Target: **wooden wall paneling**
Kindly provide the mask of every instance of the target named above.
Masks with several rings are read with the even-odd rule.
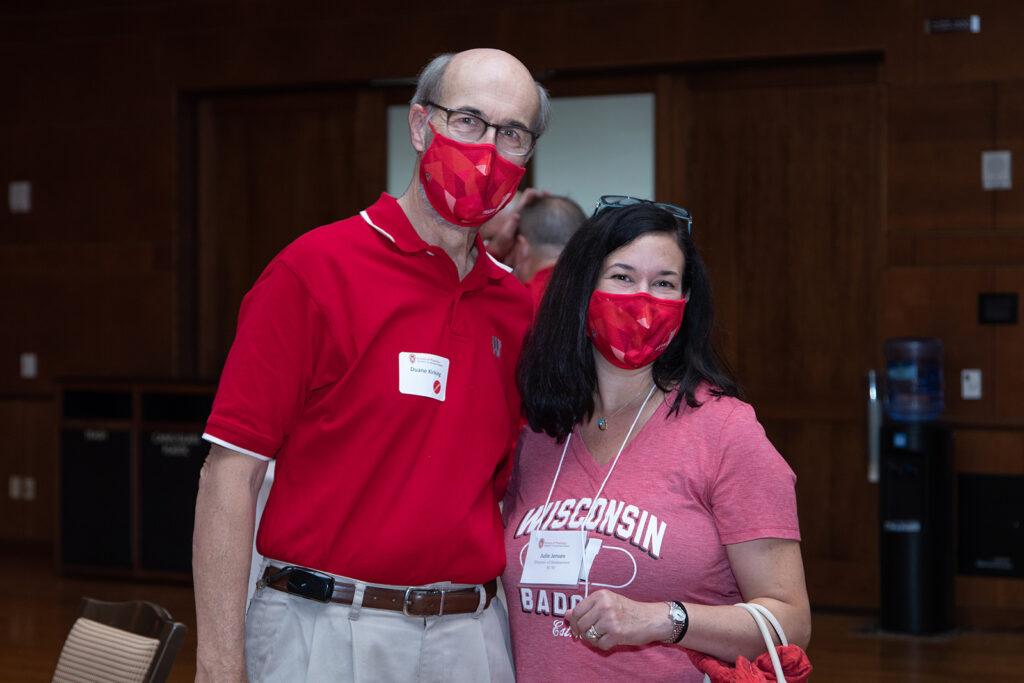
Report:
[[[687,161],[692,180],[695,239],[707,263],[713,286],[717,289],[716,314],[726,342],[724,350],[737,375],[752,396],[769,394],[788,385],[786,361],[793,328],[783,294],[793,279],[787,263],[787,243],[791,237],[786,223],[787,199],[784,183],[787,162],[786,95],[781,89],[743,89],[739,90],[693,90],[692,154]]]
[[[54,527],[55,491],[54,463],[56,455],[56,414],[53,401],[47,398],[11,398],[0,399],[0,434],[5,445],[0,453],[0,539],[9,540],[46,542],[52,540]],[[18,498],[12,496],[11,477],[18,477],[21,483],[17,488]],[[26,484],[25,478],[32,478],[33,484]]]
[[[810,599],[815,606],[869,609],[876,607],[879,593],[878,574],[878,488],[867,480],[865,429],[858,421],[766,420],[765,426],[770,438],[797,474],[797,496],[806,576]]]
[[[352,215],[375,200],[385,184],[386,146],[383,97],[351,89],[212,97],[199,104],[198,258],[199,280],[198,374],[203,378],[217,378],[233,339],[239,305],[244,295],[273,256],[297,236],[313,228]]]
[[[171,368],[173,329],[172,307],[174,284],[173,269],[148,271],[148,266],[121,260],[125,256],[139,256],[144,265],[150,252],[130,248],[108,251],[100,247],[78,249],[62,247],[19,249],[26,260],[22,269],[0,273],[0,299],[12,322],[9,334],[0,335],[0,353],[9,360],[0,379],[0,391],[31,395],[51,393],[55,378],[74,376],[164,376]],[[19,377],[17,358],[21,352],[36,352],[38,359],[38,377],[32,380]],[[95,255],[95,263],[81,263],[80,257]],[[106,264],[107,270],[99,272],[97,264]]]
[[[993,115],[994,91],[992,84],[890,86],[888,93],[888,230],[979,230],[992,229],[993,195],[981,188],[981,151],[990,149],[994,139]]]
[[[793,67],[781,78],[782,67],[759,81],[757,68],[720,75],[712,71],[692,79],[693,126],[688,167],[692,179],[698,244],[703,247],[716,288],[719,317],[730,341],[726,351],[769,433],[797,473],[801,509],[807,512],[803,549],[816,604],[869,608],[877,603],[876,494],[866,480],[864,425],[864,372],[870,366],[876,326],[873,308],[881,263],[881,153],[882,111],[878,85],[862,82],[820,85],[821,72]],[[854,541],[839,549],[838,542],[849,537]]]
[[[955,440],[956,448],[955,459],[957,471],[985,474],[1006,475],[1024,475],[1024,431],[1016,430],[982,429],[960,428],[955,431]]]
[[[31,213],[11,215],[5,206],[0,215],[0,225],[18,229],[2,230],[1,244],[157,243],[169,250],[175,205],[169,192],[173,175],[173,146],[153,145],[154,140],[170,140],[174,129],[169,126],[107,121],[97,125],[40,126],[21,130],[0,144],[3,153],[0,168],[7,172],[5,180],[27,180],[33,183]]]
[[[492,45],[511,50],[533,68],[614,67],[631,64],[835,53],[909,42],[905,33],[921,29],[910,1],[865,0],[859,3],[810,5],[800,0],[783,0],[770,6],[740,5],[733,7],[710,0],[681,3],[670,0],[558,2],[539,0],[435,7],[409,2],[380,4],[363,0],[338,4],[269,0],[258,5],[235,1],[220,3],[141,5],[137,3],[31,3],[22,10],[6,14],[0,29],[0,43],[39,44],[93,43],[96,39],[137,35],[143,45],[158,45],[165,53],[161,66],[183,87],[294,83],[413,75],[427,54],[479,45]]]
[[[994,394],[986,390],[981,400],[963,400],[960,396],[960,370],[964,368],[978,368],[982,370],[983,380],[999,370],[995,363],[995,327],[977,324],[977,296],[979,292],[991,291],[995,283],[992,269],[955,267],[917,268],[888,268],[883,279],[882,319],[881,340],[892,337],[921,336],[942,338],[944,346],[945,412],[944,419],[956,421],[991,421],[995,414]]]
[[[560,2],[533,0],[529,3],[508,3],[507,13],[520,19],[509,23],[501,37],[508,49],[532,66],[545,63],[558,67],[616,68],[626,65],[741,60],[766,56],[780,57],[847,53],[880,47],[893,42],[892,36],[901,35],[912,19],[910,2],[895,3],[878,0],[839,4],[829,3],[809,4],[800,0],[785,0],[767,5],[745,3],[733,5],[707,0],[694,0],[683,3],[671,0]],[[521,7],[532,3],[544,18],[522,31]]]
[[[1011,325],[985,325],[992,330],[995,342],[993,363],[995,372],[989,376],[987,383],[983,375],[983,393],[987,389],[994,397],[994,410],[996,419],[1009,421],[1024,426],[1024,309],[1024,261],[1018,267],[996,268],[993,292],[1016,293],[1018,301],[1018,323]]]
[[[727,297],[718,305],[721,323],[729,337],[748,341],[728,348],[750,396],[791,399],[822,393],[855,401],[861,395],[864,371],[871,365],[874,291],[880,266],[880,187],[881,103],[874,85],[846,85],[832,88],[800,85],[791,79],[789,87],[724,90],[694,86],[694,110],[706,111],[707,119],[696,120],[690,169],[694,179],[695,202],[712,195],[714,204],[703,211],[706,236],[698,233],[717,288]]]
[[[665,73],[657,76],[655,90],[655,176],[655,198],[689,208],[693,205],[692,189],[689,185],[686,160],[691,156],[689,143],[693,109],[686,75],[679,73]]]
[[[919,82],[949,82],[988,81],[1019,77],[1022,70],[1019,52],[1021,29],[1024,24],[1024,7],[1020,3],[1001,0],[914,0],[914,20],[906,26],[901,40],[914,44],[915,76]],[[967,17],[973,14],[980,15],[980,33],[961,32],[941,34],[925,34],[924,23],[927,18]]]
[[[865,371],[873,366],[881,235],[880,169],[882,112],[877,85],[792,88],[788,93],[790,118],[787,173],[788,263],[789,278],[783,291],[775,292],[792,312],[791,352],[787,359],[788,392],[792,396],[860,399],[864,393]]]
[[[0,372],[0,391],[36,393],[52,391],[51,379],[63,375],[107,374],[122,375],[141,373],[160,376],[172,370],[168,334],[173,339],[173,279],[175,275],[172,248],[173,205],[168,194],[173,165],[169,151],[152,142],[164,138],[169,129],[132,120],[119,121],[109,113],[107,121],[97,121],[94,111],[74,109],[76,116],[68,116],[66,106],[59,124],[41,122],[0,138],[0,178],[32,181],[32,211],[24,215],[0,211],[0,275],[4,282],[0,302],[7,315],[8,335],[0,335],[0,356],[9,360]],[[16,354],[26,351],[39,353],[39,379],[23,381],[17,374]]]
[[[952,266],[997,266],[1024,263],[1024,231],[994,230],[979,234],[959,233],[937,233],[916,232],[892,233],[889,237],[890,247],[893,242],[912,241],[910,253],[899,254],[901,258],[891,260],[889,265]],[[895,250],[890,248],[890,254]]]
[[[1024,582],[1015,578],[1000,578],[959,575],[955,581],[956,607],[956,619],[958,624],[963,624],[974,628],[1019,630],[1024,621]]]
[[[993,149],[1010,151],[1013,159],[1013,189],[994,192],[995,208],[995,227],[999,230],[1024,230],[1024,81],[1017,81],[996,83],[995,140]],[[1024,263],[1024,249],[1019,249],[1012,263]],[[1024,234],[1017,234],[1016,238],[1018,242],[1024,242]]]

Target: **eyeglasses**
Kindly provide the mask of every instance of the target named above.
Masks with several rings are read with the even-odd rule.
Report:
[[[496,132],[495,144],[499,152],[513,156],[526,156],[531,152],[539,135],[521,126],[492,124],[475,114],[460,110],[446,108],[428,100],[426,104],[439,110],[445,112],[447,128],[458,141],[473,143],[479,141],[485,135],[488,128],[494,128]]]
[[[636,198],[628,196],[614,195],[606,195],[599,198],[596,204],[593,216],[595,216],[602,210],[608,208],[619,208],[636,205],[651,205],[663,210],[686,222],[688,235],[690,233],[692,225],[692,218],[688,210],[672,204]]]

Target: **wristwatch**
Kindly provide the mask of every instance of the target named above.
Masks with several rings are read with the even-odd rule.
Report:
[[[669,617],[673,623],[673,631],[671,636],[661,642],[676,644],[679,643],[687,631],[688,625],[688,615],[686,610],[681,601],[666,602],[669,608]]]

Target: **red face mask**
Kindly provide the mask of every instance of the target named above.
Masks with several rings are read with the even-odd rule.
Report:
[[[420,181],[431,204],[445,220],[460,226],[477,227],[490,219],[512,199],[525,169],[501,157],[495,146],[488,144],[472,144],[455,141],[436,132],[432,123],[428,122],[434,135],[420,162]]]
[[[587,333],[600,353],[612,364],[625,369],[636,369],[652,363],[667,347],[678,331],[682,322],[686,299],[673,300],[657,298],[646,293],[626,294],[615,294],[594,290],[590,301],[587,316]]]

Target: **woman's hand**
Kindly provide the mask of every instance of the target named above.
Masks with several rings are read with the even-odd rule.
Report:
[[[665,602],[650,603],[633,601],[609,590],[599,590],[589,595],[567,614],[567,619],[574,634],[592,646],[606,650],[618,645],[641,645],[666,639],[672,635],[673,625],[669,615],[669,608]]]

